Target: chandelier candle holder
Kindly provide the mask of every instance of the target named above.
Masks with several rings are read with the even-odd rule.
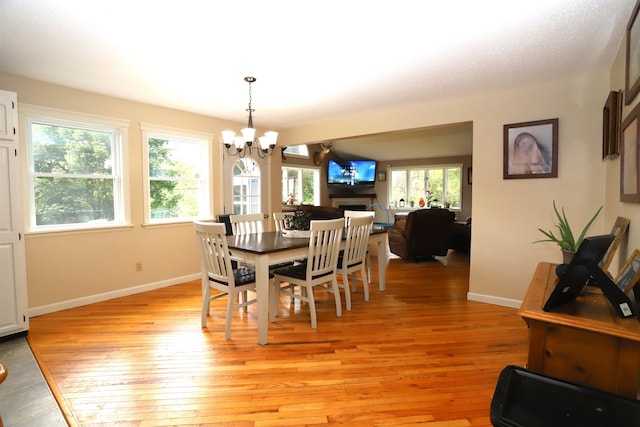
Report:
[[[222,131],[223,142],[226,148],[227,153],[232,156],[245,157],[247,153],[252,154],[252,146],[260,158],[264,158],[273,154],[277,141],[278,132],[272,131],[265,132],[265,135],[259,138],[254,137],[256,131],[253,125],[252,113],[255,111],[252,107],[252,99],[251,84],[256,81],[256,77],[245,77],[244,79],[249,85],[249,102],[246,110],[249,114],[247,127],[241,130],[241,136],[236,136],[235,132],[228,130]]]

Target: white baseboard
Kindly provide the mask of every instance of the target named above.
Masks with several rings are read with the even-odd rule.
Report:
[[[137,286],[104,293],[97,294],[47,305],[36,307],[29,308],[29,317],[33,317],[63,310],[116,298],[135,294],[170,286],[194,280],[200,279],[200,273],[179,277],[152,283]]]
[[[521,307],[522,301],[504,298],[481,294],[473,293],[469,292],[467,295],[467,299],[471,301],[481,302],[486,303],[518,309]]]

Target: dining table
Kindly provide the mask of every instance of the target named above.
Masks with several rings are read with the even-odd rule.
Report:
[[[257,315],[258,331],[258,344],[263,345],[268,344],[269,309],[269,267],[278,264],[298,260],[308,256],[309,238],[299,238],[287,237],[280,231],[269,231],[260,233],[227,236],[227,244],[233,258],[237,260],[249,263],[254,265],[256,280]],[[373,229],[370,235],[369,244],[377,246],[378,266],[378,284],[380,292],[386,290],[386,268],[388,261],[388,237],[386,229]]]

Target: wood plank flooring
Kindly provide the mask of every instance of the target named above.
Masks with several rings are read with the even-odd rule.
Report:
[[[378,291],[375,260],[370,302],[364,302],[361,289],[353,297],[353,309],[337,319],[331,294],[317,291],[318,330],[311,330],[308,308],[281,298],[280,315],[269,327],[269,346],[257,346],[256,306],[234,313],[231,341],[224,341],[225,300],[213,301],[207,330],[200,327],[200,282],[193,282],[32,318],[28,341],[71,426],[151,426],[184,425],[241,426],[316,426],[330,424],[361,426],[490,426],[489,406],[499,372],[508,364],[522,365],[526,362],[527,328],[515,309],[467,301],[469,265],[467,256],[451,251],[449,256],[430,262],[413,263],[394,258],[389,262],[386,292]]]

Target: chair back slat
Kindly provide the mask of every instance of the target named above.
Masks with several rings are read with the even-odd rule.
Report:
[[[347,224],[345,246],[343,253],[343,265],[350,266],[359,263],[364,262],[368,249],[370,232],[373,224],[373,215],[367,215],[365,216],[359,216],[347,217]]]
[[[309,241],[309,254],[307,264],[307,277],[315,277],[336,273],[340,245],[345,222],[344,218],[330,220],[312,220],[310,226],[311,233]]]
[[[273,212],[273,217],[275,225],[275,230],[278,231],[283,231],[285,228],[285,217],[287,216],[287,213],[283,212]],[[293,214],[288,214],[289,215],[291,216]]]
[[[230,215],[229,218],[232,228],[233,234],[238,235],[262,233],[263,231],[264,216],[261,212],[256,214],[246,214]]]
[[[207,277],[207,281],[203,280],[204,283],[211,279],[218,283],[231,287],[235,286],[234,277],[226,237],[226,229],[224,223],[210,223],[195,221],[194,224],[195,229],[201,256],[202,275]]]

